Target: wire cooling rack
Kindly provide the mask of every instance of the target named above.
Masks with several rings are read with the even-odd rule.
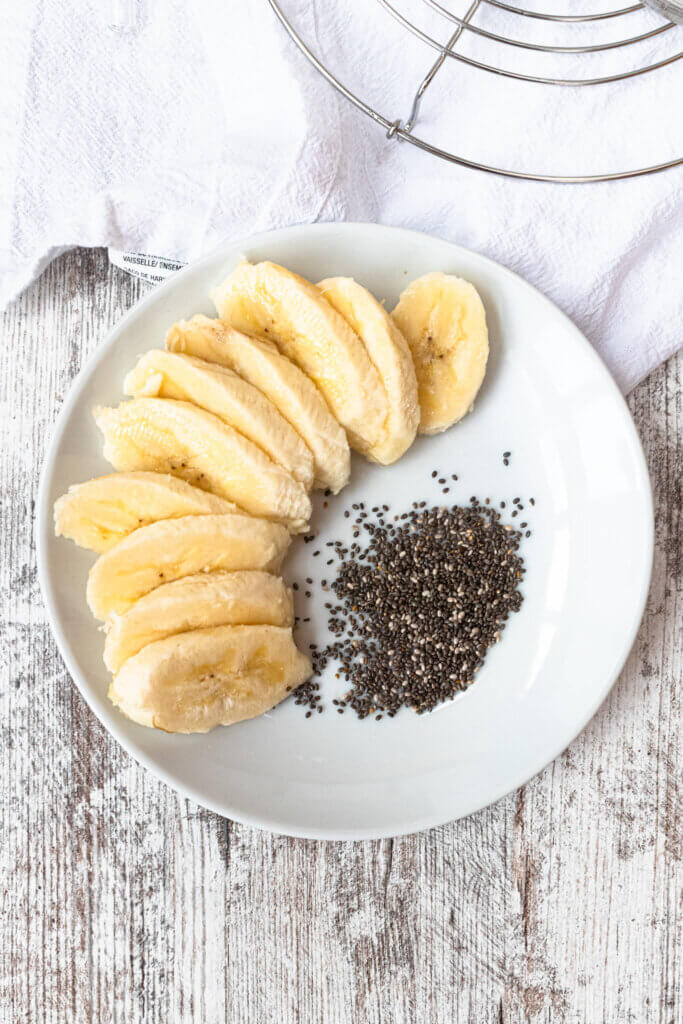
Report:
[[[559,87],[569,89],[606,86],[611,83],[653,74],[681,59],[683,55],[680,45],[683,28],[665,20],[645,32],[629,31],[629,17],[645,7],[641,2],[600,12],[570,15],[540,12],[499,0],[474,0],[461,17],[446,7],[447,0],[421,0],[425,6],[438,14],[450,36],[442,41],[418,24],[414,16],[408,13],[398,0],[375,0],[389,17],[397,21],[408,34],[434,50],[437,55],[416,90],[411,110],[405,120],[387,118],[341,81],[312,50],[286,15],[281,0],[267,0],[293,41],[324,78],[352,103],[385,129],[389,139],[406,141],[435,156],[466,167],[508,177],[536,181],[575,184],[618,180],[651,174],[682,165],[683,157],[629,170],[597,174],[571,175],[552,175],[498,167],[475,161],[433,144],[417,133],[421,103],[427,91],[446,61],[451,60],[494,76],[530,83],[535,87]],[[587,55],[607,51],[623,51],[624,67],[614,73],[597,77],[561,77],[534,74],[467,55],[457,48],[465,33],[498,46],[514,48],[517,53],[534,52],[546,55]],[[567,29],[607,22],[615,27],[614,38],[589,45],[562,46],[537,43],[524,38],[524,28],[539,22],[567,25]],[[520,23],[520,33],[513,38],[478,26],[474,20],[478,11],[490,14],[492,9]],[[629,48],[666,33],[671,45],[671,51],[659,59],[639,63],[630,56]],[[676,102],[672,108],[681,109]]]

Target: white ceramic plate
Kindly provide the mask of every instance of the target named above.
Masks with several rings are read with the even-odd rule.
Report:
[[[584,337],[549,301],[515,275],[483,257],[423,234],[373,225],[327,224],[283,229],[234,244],[175,275],[138,303],[120,322],[80,373],[59,417],[41,481],[37,522],[38,566],[46,605],[63,659],[88,704],[129,753],[180,792],[219,813],[250,824],[293,835],[324,838],[384,837],[415,831],[471,813],[517,788],[558,755],[587,723],[609,691],[629,652],[643,611],[650,576],[653,532],[650,486],[641,447],[626,406],[610,376]],[[291,700],[263,717],[203,736],[173,736],[139,727],[122,716],[107,700],[108,677],[101,660],[102,637],[85,604],[86,576],[94,556],[52,533],[52,504],[69,485],[109,471],[91,414],[93,404],[120,402],[122,378],[140,352],[161,345],[170,323],[199,311],[213,313],[208,294],[241,256],[278,261],[315,281],[330,275],[353,275],[392,307],[405,284],[426,271],[443,270],[471,279],[482,295],[489,322],[491,353],[487,377],[472,414],[443,435],[420,439],[396,466],[382,469],[354,457],[352,484],[324,508],[318,491],[314,523],[320,543],[294,542],[284,573],[291,581],[311,576],[316,581],[311,602],[299,590],[297,613],[313,620],[298,634],[301,644],[326,642],[326,616],[318,580],[332,570],[312,554],[325,540],[348,537],[350,521],[342,514],[353,502],[388,503],[398,513],[416,499],[443,502],[431,470],[458,474],[448,499],[466,504],[472,494],[498,501],[521,497],[533,534],[522,546],[527,565],[522,611],[513,616],[470,691],[426,716],[408,712],[377,722],[335,713],[329,701],[342,691],[330,667],[322,685],[329,709],[309,719]],[[509,467],[503,466],[502,451],[512,451]]]

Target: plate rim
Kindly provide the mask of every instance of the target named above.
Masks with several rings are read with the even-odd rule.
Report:
[[[220,244],[198,260],[191,262],[146,293],[110,328],[71,382],[67,395],[53,425],[40,472],[33,532],[36,546],[36,563],[41,594],[49,622],[58,650],[72,681],[90,709],[104,728],[134,760],[175,792],[220,816],[247,826],[294,838],[334,841],[384,839],[410,835],[455,821],[493,805],[528,782],[559,757],[588,725],[610,693],[632,650],[645,610],[651,581],[654,552],[654,514],[652,486],[641,440],[625,399],[600,355],[582,332],[556,304],[518,274],[489,257],[426,231],[362,221],[328,221],[293,225],[256,233]],[[508,785],[484,804],[475,799],[474,805],[453,816],[445,813],[426,815],[403,828],[298,828],[276,818],[252,815],[208,799],[194,787],[171,775],[129,741],[113,715],[108,716],[95,706],[71,652],[71,644],[59,621],[47,558],[47,545],[53,529],[52,510],[48,502],[51,473],[67,422],[91,374],[131,321],[181,281],[217,260],[224,254],[226,259],[241,247],[264,245],[276,235],[280,240],[325,230],[354,233],[358,229],[427,240],[447,245],[456,257],[474,258],[529,292],[562,320],[587,354],[613,396],[635,443],[634,448],[646,485],[644,494],[647,534],[643,539],[646,546],[645,571],[640,583],[636,612],[624,632],[614,669],[598,689],[596,697],[581,717],[581,723],[550,759],[545,754],[510,780]]]

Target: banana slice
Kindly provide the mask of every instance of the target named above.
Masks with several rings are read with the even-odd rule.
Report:
[[[139,598],[165,583],[194,573],[224,570],[258,569],[273,573],[278,571],[290,542],[289,532],[280,525],[247,516],[226,514],[191,516],[157,522],[136,530],[114,547],[100,556],[90,570],[87,587],[87,602],[96,619],[106,620],[114,613],[123,614]]]
[[[248,513],[285,523],[294,533],[304,530],[311,511],[310,501],[304,488],[254,444],[215,416],[189,403],[169,399],[142,398],[123,403],[116,408],[96,408],[95,420],[105,436],[104,455],[118,470],[149,470],[169,472],[198,486],[235,502]]]
[[[436,272],[428,274],[412,282],[402,294],[392,316],[410,346],[416,371],[421,414],[419,434],[434,434],[446,429],[470,411],[485,374],[489,348],[485,311],[478,293],[472,284],[457,277]]]
[[[227,625],[271,625],[285,627],[293,625],[293,605],[292,592],[281,579],[265,572],[249,571],[199,573],[163,584],[141,598],[124,614],[112,616],[108,624],[103,661],[112,673],[117,672],[126,660],[136,654],[145,646],[169,636],[196,629]]]
[[[250,337],[217,320],[199,314],[186,321],[181,321],[171,327],[166,338],[166,349],[175,352],[183,352],[231,369],[264,394],[302,438],[313,456],[315,477],[314,486],[337,493],[347,484],[350,473],[350,452],[345,432],[329,410],[322,396],[311,380],[270,342]]]
[[[111,683],[109,698],[126,715],[139,724],[174,733],[204,733],[219,725],[229,725],[259,715],[272,708],[309,677],[311,670],[310,661],[295,646],[290,629],[266,625],[249,626],[222,626],[179,634],[148,645],[127,661]]]
[[[325,399],[331,411],[346,430],[351,446],[364,453],[373,448],[380,440],[387,413],[387,402],[379,376],[359,338],[342,317],[326,301],[313,284],[290,271],[271,262],[252,264],[244,262],[211,294],[221,318],[236,329],[271,340],[313,380]]]
[[[388,405],[388,415],[379,441],[367,451],[368,457],[384,465],[397,461],[414,442],[420,418],[416,376],[412,358],[407,342],[385,309],[370,292],[351,278],[336,277],[323,280],[318,286],[324,297],[346,321],[362,341],[382,381]]]
[[[135,397],[148,396],[183,400],[192,403],[217,416],[255,444],[276,463],[285,469],[309,491],[313,481],[313,457],[303,440],[282,416],[272,402],[256,388],[226,367],[210,363],[192,356],[160,350],[151,350],[141,357],[135,368],[127,376],[124,383],[124,393]]]
[[[56,501],[54,508],[55,535],[69,538],[81,546],[100,553],[108,550],[134,530],[155,521],[189,515],[228,513],[240,513],[238,507],[231,502],[195,487],[171,475],[151,472],[130,472],[110,474],[74,485]]]

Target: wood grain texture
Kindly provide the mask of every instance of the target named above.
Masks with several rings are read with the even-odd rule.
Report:
[[[599,1022],[678,1024],[683,1020],[682,953],[681,707],[683,592],[681,566],[682,358],[673,359],[638,387],[629,401],[645,444],[657,502],[655,568],[648,609],[628,665],[596,718],[567,751],[527,786],[483,812],[445,827],[391,842],[319,843],[272,836],[224,820],[180,798],[136,765],[100,727],[73,687],[52,640],[38,589],[31,522],[39,470],[55,416],[76,372],[107,330],[147,287],[108,267],[104,252],[80,250],[63,255],[3,317],[2,473],[2,810],[0,818],[0,1021],[4,1024],[226,1024],[490,1024],[595,1024]]]

